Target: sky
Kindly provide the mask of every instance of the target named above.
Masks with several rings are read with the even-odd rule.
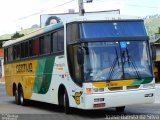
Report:
[[[14,33],[17,31],[19,31],[23,28],[24,29],[28,28],[35,24],[40,24],[40,15],[43,14],[52,14],[63,13],[67,13],[69,9],[75,9],[76,12],[78,12],[78,0],[0,0],[0,35]],[[86,12],[96,11],[113,10],[120,9],[120,13],[123,15],[130,15],[144,17],[148,15],[160,14],[160,0],[93,0],[93,2],[91,3],[84,3],[84,7]]]

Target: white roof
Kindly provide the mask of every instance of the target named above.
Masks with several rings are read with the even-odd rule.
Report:
[[[76,21],[95,21],[106,20],[110,21],[111,20],[130,20],[139,19],[143,19],[137,16],[130,16],[126,15],[112,14],[102,14],[100,15],[92,15],[80,16],[73,18],[66,19],[65,22],[68,23]]]

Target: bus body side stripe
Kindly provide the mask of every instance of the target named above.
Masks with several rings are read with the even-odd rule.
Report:
[[[34,84],[33,91],[34,93],[45,94],[46,94],[50,86],[51,81],[52,77],[53,67],[55,61],[55,57],[53,55],[52,57],[48,57],[40,59],[39,58],[37,65],[38,63],[36,70],[36,76]]]

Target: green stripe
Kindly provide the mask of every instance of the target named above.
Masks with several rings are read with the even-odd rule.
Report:
[[[150,83],[153,79],[153,77],[147,77],[149,78],[139,79],[135,79],[132,85],[137,85]]]
[[[145,84],[149,83],[153,81],[153,77],[147,77],[149,78],[145,78],[143,82],[140,84]]]
[[[55,61],[55,57],[51,56],[53,57],[49,57],[43,58],[38,60],[36,71],[36,75],[33,89],[33,92],[36,93],[44,94],[47,93],[48,90],[50,85],[52,76],[54,61]]]

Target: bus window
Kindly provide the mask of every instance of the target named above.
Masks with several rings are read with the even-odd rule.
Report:
[[[14,55],[13,53],[14,60],[19,60],[20,58],[20,50],[21,52],[20,47],[20,43],[19,45],[15,45],[14,48]]]
[[[34,40],[34,49],[33,47],[34,54],[36,57],[39,53],[39,39],[38,38]]]
[[[33,56],[34,54],[33,48],[34,42],[35,41],[31,40],[29,42],[29,56]]]
[[[21,56],[20,52],[21,54],[21,48],[20,50],[21,46],[19,43],[16,48],[17,52],[16,57],[16,59],[20,59],[20,54]]]
[[[29,56],[37,56],[39,53],[39,39],[38,38],[36,39],[30,40],[29,43]]]
[[[58,51],[57,49],[57,45],[58,37],[57,32],[56,32],[52,34],[52,38],[53,46],[52,44],[53,48],[53,51],[54,53]]]
[[[39,38],[40,42],[39,40],[39,50],[40,48],[39,52],[40,50],[40,55],[43,54],[43,47],[44,41],[44,37],[43,36]]]
[[[40,54],[46,54],[50,53],[51,43],[50,35],[49,34],[41,37],[40,38]]]
[[[51,49],[51,35],[49,34],[47,35],[45,35],[45,37],[44,41],[45,39],[44,44],[44,52],[45,54],[50,53]]]
[[[63,51],[64,49],[64,30],[60,30],[59,32],[58,30],[58,43],[57,41],[58,45],[58,51]]]
[[[79,30],[78,23],[71,23],[73,24],[68,24],[67,27],[67,32],[66,30],[67,34],[67,43],[72,43],[76,42],[79,38]]]
[[[67,43],[72,40],[72,35],[73,37],[72,32],[72,24],[68,24],[67,27],[67,32],[66,30],[67,36],[66,35],[67,38]]]
[[[13,58],[15,61],[16,57],[16,46],[13,46]]]
[[[4,60],[5,62],[8,61],[8,48],[5,48],[4,51]]]
[[[13,59],[13,47],[9,47],[8,50],[8,61],[12,61]]]
[[[28,42],[24,42],[22,43],[21,44],[21,58],[25,58],[28,57],[29,50],[28,47],[29,47]]]
[[[64,49],[64,30],[62,29],[56,32],[52,33],[52,45],[53,43],[52,47],[53,45],[52,51],[53,49],[53,53],[60,52],[58,51],[63,51]]]
[[[24,57],[28,57],[29,49],[28,50],[29,46],[28,42],[23,43],[25,44],[25,46]]]
[[[24,58],[25,56],[25,43],[21,43],[21,58]]]

